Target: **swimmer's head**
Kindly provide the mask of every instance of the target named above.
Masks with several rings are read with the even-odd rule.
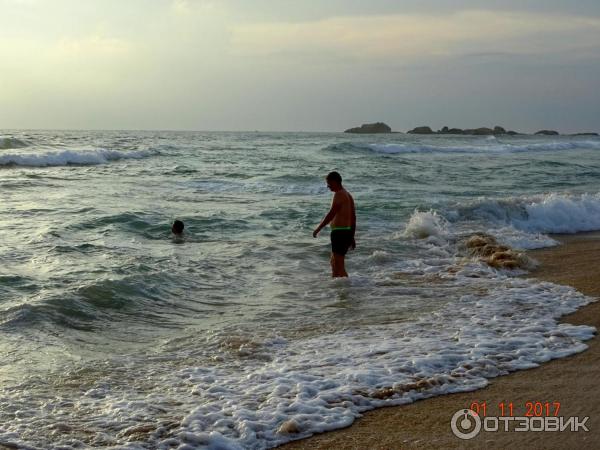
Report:
[[[184,224],[183,222],[179,220],[175,220],[173,223],[172,228],[172,233],[176,235],[181,235],[183,232],[184,228]]]
[[[326,181],[327,185],[331,191],[337,191],[341,189],[342,187],[342,178],[341,176],[338,172],[334,171],[329,173],[326,177]]]

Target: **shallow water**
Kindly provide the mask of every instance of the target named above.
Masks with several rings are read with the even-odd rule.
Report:
[[[557,324],[556,318],[590,301],[570,288],[515,278],[519,272],[499,272],[468,256],[460,242],[474,232],[486,232],[518,250],[556,244],[546,234],[600,229],[600,139],[592,137],[462,137],[391,135],[366,136],[306,133],[224,133],[3,131],[0,135],[0,324],[0,351],[5,362],[0,369],[0,443],[36,448],[71,447],[159,448],[196,447],[266,448],[296,437],[349,424],[361,411],[384,404],[400,404],[431,395],[482,387],[488,378],[582,350],[593,329]],[[339,169],[358,206],[358,249],[348,257],[349,281],[329,279],[327,232],[315,240],[310,234],[327,210],[331,198],[322,177],[330,170]],[[186,223],[185,242],[174,242],[168,230],[175,217]],[[276,430],[291,419],[299,432],[291,436]],[[391,387],[397,392],[388,399],[377,399],[376,391]]]

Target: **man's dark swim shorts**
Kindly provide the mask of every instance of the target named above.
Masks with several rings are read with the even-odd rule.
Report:
[[[348,229],[335,229],[331,231],[331,242],[332,252],[336,254],[342,255],[342,256],[346,254],[352,243],[352,231]]]

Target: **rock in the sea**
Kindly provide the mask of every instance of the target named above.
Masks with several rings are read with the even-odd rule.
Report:
[[[433,130],[428,126],[419,126],[407,132],[410,134],[434,134]]]
[[[552,130],[541,130],[537,132],[536,131],[535,135],[558,135],[560,134],[556,131]]]
[[[444,126],[444,127],[436,133],[441,134],[463,134],[463,130],[458,128],[450,128],[446,126]]]
[[[478,135],[515,135],[520,134],[514,131],[508,131],[500,126],[495,126],[493,129],[485,127],[470,129],[450,128],[445,126],[436,133],[438,134],[451,134]],[[419,127],[414,130],[408,132],[412,133],[427,134],[423,131],[414,131],[417,130],[426,129],[429,127]]]
[[[375,122],[377,123],[364,124],[359,127],[350,128],[344,131],[346,133],[371,134],[376,133],[391,133],[391,128],[386,124],[382,122]]]
[[[572,136],[599,136],[599,134],[595,132],[584,132],[582,133],[576,133],[570,135]]]
[[[492,135],[494,134],[494,130],[484,127],[480,127],[482,128],[470,129],[466,129],[462,132],[465,134],[472,135]]]

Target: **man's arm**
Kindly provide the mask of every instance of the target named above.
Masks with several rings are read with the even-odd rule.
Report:
[[[330,210],[324,218],[319,225],[313,232],[313,237],[317,237],[318,234],[321,230],[323,228],[333,220],[338,211],[340,206],[338,201],[339,197],[336,192],[334,196]]]

